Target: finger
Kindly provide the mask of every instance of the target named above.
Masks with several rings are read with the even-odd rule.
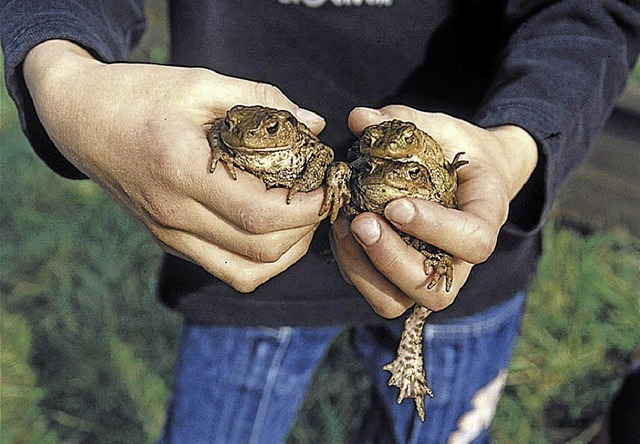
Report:
[[[251,233],[260,234],[286,230],[314,225],[325,218],[328,214],[318,215],[324,199],[324,192],[322,188],[306,193],[296,193],[289,204],[286,203],[288,192],[287,188],[274,188],[267,190],[263,182],[249,173],[238,171],[236,181],[232,178],[224,168],[219,168],[203,180],[204,185],[197,197],[206,206],[222,216],[233,224]]]
[[[447,145],[455,141],[460,140],[460,132],[472,127],[469,123],[445,114],[420,111],[403,105],[389,105],[380,109],[380,112],[386,120],[393,118],[415,123],[417,127],[427,132],[442,145]]]
[[[332,226],[331,242],[333,251],[342,273],[346,276],[348,281],[354,285],[372,307],[376,313],[385,318],[396,318],[406,311],[414,302],[382,275],[373,265],[358,243],[351,234],[349,227],[349,222],[340,216]]]
[[[190,234],[176,231],[170,239],[158,239],[161,246],[167,251],[189,260],[201,266],[207,271],[240,292],[249,293],[263,283],[284,271],[306,254],[313,235],[312,231],[304,237],[277,260],[271,263],[263,263],[255,261],[204,241]]]
[[[179,210],[172,210],[169,204],[163,205],[159,213],[151,214],[147,213],[146,219],[150,230],[158,237],[161,232],[168,232],[179,231],[191,234],[206,242],[220,246],[226,249],[259,262],[275,262],[289,249],[310,232],[315,231],[318,225],[313,225],[261,234],[253,234],[233,224],[194,201],[180,202]]]
[[[348,126],[355,135],[360,135],[364,129],[368,126],[376,124],[388,119],[378,110],[370,108],[358,107],[351,111],[348,117]]]
[[[467,207],[462,210],[449,209],[436,203],[414,198],[415,199],[401,199],[391,202],[385,209],[385,217],[399,229],[404,232],[448,252],[454,256],[475,264],[485,261],[494,250],[499,230],[502,223],[496,219],[494,213],[487,213],[482,206],[483,202],[479,200],[470,201]]]
[[[444,309],[452,303],[462,285],[468,276],[471,266],[459,258],[454,258],[453,263],[454,270],[451,291],[446,292],[444,278],[434,287],[429,290],[428,285],[431,281],[431,272],[428,276],[424,268],[425,256],[404,242],[400,237],[384,220],[381,216],[370,213],[362,213],[355,218],[351,225],[351,229],[359,243],[367,255],[374,267],[407,296],[419,304],[436,311]]]
[[[473,131],[474,126],[464,121],[442,113],[434,113],[419,111],[403,105],[389,105],[379,109],[375,109],[360,107],[353,109],[349,116],[348,122],[351,129],[355,134],[359,134],[368,126],[395,119],[412,122],[419,128],[426,132],[443,146],[453,146],[455,149],[455,141],[460,140],[460,135],[461,131]]]
[[[301,108],[290,100],[280,89],[273,85],[225,76],[205,69],[205,73],[200,73],[204,77],[199,83],[196,89],[200,94],[200,104],[205,107],[213,108],[217,113],[216,117],[222,117],[226,110],[236,105],[259,105],[289,111],[305,124],[317,135],[325,126],[325,120],[320,116],[312,111]]]
[[[486,171],[487,167],[477,161],[475,164],[459,171],[459,182],[456,194],[458,201],[458,205],[459,209],[479,217],[491,224],[498,230],[506,221],[508,214],[510,200],[503,182],[502,182],[498,173]]]
[[[355,134],[359,134],[368,126],[395,119],[413,122],[419,127],[426,122],[433,122],[448,123],[443,120],[447,116],[442,114],[421,112],[402,105],[391,105],[378,109],[360,107],[354,108],[351,112],[348,118],[349,127]]]
[[[210,148],[204,134],[185,130],[183,143],[173,144],[168,140],[157,140],[159,156],[153,168],[162,187],[170,186],[172,193],[181,192],[203,205],[212,212],[219,215],[235,226],[250,233],[261,234],[315,225],[328,215],[318,215],[324,199],[324,191],[322,187],[307,193],[296,193],[290,204],[286,204],[288,192],[287,188],[273,188],[268,191],[261,179],[237,169],[237,180],[233,179],[227,170],[221,164],[212,175],[209,171]],[[175,132],[179,127],[179,123],[167,122],[168,131]]]

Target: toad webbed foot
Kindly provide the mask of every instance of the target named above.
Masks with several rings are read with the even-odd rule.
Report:
[[[388,386],[395,386],[400,389],[397,401],[399,405],[405,398],[413,398],[418,415],[423,422],[425,418],[424,400],[426,395],[434,397],[433,390],[426,384],[426,373],[424,367],[422,348],[423,347],[422,334],[425,321],[432,311],[420,305],[416,305],[411,314],[406,320],[394,362],[384,365],[383,370],[389,371],[391,376],[388,382]]]
[[[443,276],[445,280],[445,289],[448,293],[451,289],[453,278],[453,258],[449,254],[442,252],[438,253],[434,253],[424,250],[420,252],[425,256],[424,267],[426,274],[432,273],[432,277],[426,289],[431,289],[435,287]]]
[[[215,171],[218,161],[222,161],[224,164],[228,172],[234,180],[237,180],[237,174],[236,174],[233,162],[233,158],[221,149],[216,149],[218,150],[212,148],[211,158],[209,171],[212,173]]]

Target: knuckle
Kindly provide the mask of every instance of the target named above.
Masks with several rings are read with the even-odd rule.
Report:
[[[393,272],[403,266],[403,264],[406,260],[406,256],[401,252],[393,252],[390,256],[383,259],[379,259],[376,264],[376,268],[383,274],[388,274]]]
[[[420,303],[422,305],[434,311],[440,311],[445,309],[451,305],[455,299],[455,295],[452,295],[448,293],[438,292],[434,293],[430,293],[428,296],[428,299]]]
[[[250,293],[254,291],[264,280],[263,278],[252,270],[243,270],[237,277],[233,278],[230,284],[235,290],[241,293]]]
[[[257,101],[262,104],[267,105],[281,102],[283,95],[280,89],[275,86],[266,83],[256,82],[254,85],[254,94]]]
[[[155,199],[146,198],[144,206],[146,211],[154,223],[160,227],[165,228],[173,228],[176,224],[176,220],[174,212],[170,207],[159,202]]]
[[[410,305],[405,306],[398,303],[396,304],[384,303],[386,304],[380,304],[372,305],[374,312],[378,315],[386,319],[394,319],[402,315],[407,309]]]
[[[265,215],[266,213],[264,209],[258,206],[259,207],[244,207],[239,209],[237,215],[237,219],[242,229],[252,234],[264,234],[268,232],[268,222]]]
[[[283,224],[283,214],[280,208],[276,205],[272,203],[254,201],[249,205],[245,205],[237,210],[236,216],[239,226],[246,231],[252,234],[266,235],[269,234],[273,235]]]
[[[478,264],[487,260],[493,252],[495,248],[497,240],[496,237],[485,231],[483,231],[478,237],[474,251],[471,257],[471,262]]]
[[[407,106],[398,104],[394,104],[383,107],[381,111],[385,114],[398,119],[410,121],[414,121],[417,116],[417,111]]]
[[[467,234],[464,236],[468,239],[473,239],[472,246],[467,256],[467,260],[473,263],[480,263],[485,261],[492,253],[495,247],[497,240],[497,236],[492,233],[488,226],[480,221],[469,221],[468,219],[462,231]]]
[[[199,92],[204,95],[208,94],[215,82],[211,81],[216,77],[216,73],[208,69],[199,67],[192,68],[184,69],[185,75],[185,79],[191,90],[195,93]]]
[[[259,242],[253,242],[248,246],[247,256],[262,263],[272,263],[278,261],[283,254],[288,250],[288,246],[284,244],[273,241],[274,242],[269,241],[265,242],[264,240]]]

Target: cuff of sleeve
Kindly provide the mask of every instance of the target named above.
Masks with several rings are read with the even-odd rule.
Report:
[[[510,204],[509,217],[505,226],[507,230],[523,233],[530,233],[539,231],[548,217],[551,210],[556,196],[562,184],[562,178],[557,176],[556,159],[559,153],[558,144],[562,142],[561,124],[559,119],[554,118],[557,114],[556,110],[546,102],[532,100],[526,102],[510,101],[484,106],[477,114],[475,120],[476,124],[484,128],[506,125],[514,125],[523,128],[534,138],[538,147],[538,163],[531,176],[522,189]]]
[[[27,138],[37,154],[52,170],[66,178],[77,179],[87,178],[84,174],[74,167],[57,149],[47,134],[38,117],[22,73],[22,64],[30,49],[45,41],[55,39],[69,40],[87,49],[97,59],[105,61],[121,60],[125,58],[128,45],[121,40],[126,38],[97,27],[90,27],[79,21],[78,17],[61,14],[39,14],[29,23],[23,23],[13,27],[7,26],[7,31],[3,36],[3,44],[5,59],[5,78],[8,91],[15,103],[17,108],[21,126]]]

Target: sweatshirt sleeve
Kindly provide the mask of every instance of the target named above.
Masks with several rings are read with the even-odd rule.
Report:
[[[63,157],[51,141],[37,116],[32,100],[26,87],[22,73],[22,63],[29,50],[40,43],[53,39],[62,39],[71,41],[85,48],[100,60],[107,62],[124,61],[129,51],[140,39],[144,30],[144,13],[143,0],[116,0],[110,1],[90,0],[11,0],[4,3],[1,10],[0,37],[4,54],[5,81],[10,95],[16,104],[22,129],[36,152],[54,171],[68,178],[81,178],[85,176]]]
[[[509,124],[517,125],[528,131],[539,145],[540,161],[532,177],[512,203],[510,219],[517,229],[527,231],[539,229],[551,210],[553,201],[565,179],[586,155],[589,148],[603,126],[624,86],[640,49],[640,2],[611,0],[569,0],[555,1],[509,0],[506,7],[505,24],[507,39],[497,65],[494,79],[475,120],[480,126],[487,127]]]

